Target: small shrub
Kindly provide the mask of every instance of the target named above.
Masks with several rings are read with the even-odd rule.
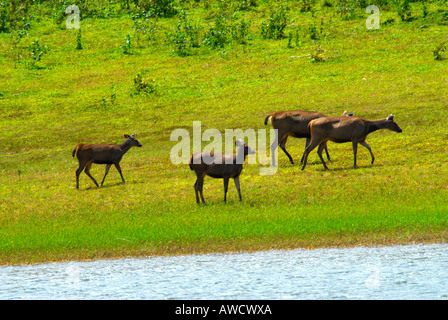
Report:
[[[328,58],[324,53],[325,51],[319,47],[320,48],[317,48],[315,52],[311,54],[311,56],[310,57],[313,63],[325,62]]]
[[[6,3],[4,2],[0,2],[0,33],[4,33],[9,32],[10,28],[9,27],[10,14]]]
[[[292,32],[289,32],[288,37],[288,42],[287,47],[289,48],[293,48],[292,42],[293,40],[293,36]]]
[[[180,56],[184,56],[188,55],[188,44],[187,35],[184,29],[183,29],[181,21],[179,21],[176,26],[174,31],[171,33],[170,38],[172,43],[174,47],[174,52]]]
[[[365,9],[367,5],[364,0],[338,0],[337,3],[337,10],[339,14],[342,18],[346,20],[355,19],[357,15],[357,9],[362,7],[365,11]]]
[[[15,53],[14,56],[14,68],[16,68],[19,61],[21,57],[20,53],[21,49],[20,43],[22,39],[23,38],[28,35],[28,31],[30,26],[30,24],[24,24],[26,25],[22,28],[16,31],[14,31],[13,35],[13,45]]]
[[[155,80],[153,79],[149,80],[147,79],[143,79],[142,75],[139,73],[134,77],[133,84],[133,92],[135,95],[142,94],[150,94],[155,92],[156,91]]]
[[[0,1],[0,33],[4,33],[22,29],[28,24],[30,24],[32,17],[30,13],[32,5],[25,2],[29,1],[20,1],[16,0],[12,1],[10,0],[8,1]]]
[[[280,4],[271,14],[268,20],[264,22],[262,22],[261,27],[261,33],[263,38],[270,39],[279,39],[283,38],[285,29],[287,27],[288,19],[286,6],[284,4]]]
[[[436,61],[437,60],[441,60],[445,59],[443,55],[446,51],[446,42],[442,42],[439,46],[437,46],[433,52]]]
[[[319,33],[317,29],[316,24],[315,26],[314,24],[309,27],[309,35],[311,40],[318,40],[319,38]]]
[[[233,27],[233,37],[238,43],[242,44],[246,44],[249,39],[249,34],[250,22],[247,22],[243,19]]]
[[[77,44],[76,48],[77,50],[81,50],[83,49],[82,44],[82,40],[81,29],[78,29],[77,38]]]
[[[223,48],[228,41],[228,37],[230,29],[223,14],[218,14],[215,19],[215,23],[206,33],[204,37],[204,43],[209,46],[213,48]]]
[[[257,5],[256,1],[254,0],[236,0],[234,5],[236,10],[248,10],[252,7],[256,7]]]
[[[180,56],[185,56],[189,54],[191,48],[196,48],[200,46],[200,35],[199,37],[200,30],[200,26],[194,25],[189,21],[188,16],[186,11],[181,11],[179,14],[179,19],[177,24],[174,30],[170,35],[170,40],[174,47],[174,52]]]
[[[313,6],[315,2],[315,0],[301,0],[300,7],[300,11],[303,12],[310,12],[313,8]]]
[[[125,38],[123,44],[121,46],[123,55],[124,54],[130,54],[131,46],[131,36],[128,34]]]
[[[332,2],[328,0],[324,0],[322,4],[322,7],[333,7],[333,3]]]
[[[426,1],[422,0],[422,12],[423,18],[426,18],[429,12],[426,4]]]
[[[176,0],[133,0],[137,5],[152,16],[165,17],[169,17],[177,14],[177,10],[174,6]]]
[[[299,47],[301,45],[300,30],[298,27],[295,31],[295,43],[296,47]]]
[[[403,21],[409,21],[413,20],[412,14],[410,6],[410,0],[396,0],[397,12],[398,14],[402,20]]]
[[[158,28],[156,22],[149,18],[151,17],[143,11],[137,13],[132,15],[133,24],[133,28],[137,45],[139,45],[141,40],[151,40],[154,36],[154,35]]]
[[[42,56],[47,53],[50,49],[48,46],[44,45],[42,46],[39,41],[40,40],[34,40],[30,48],[30,55],[32,59],[31,62],[31,67],[33,67],[33,68],[37,67],[36,62],[41,61]]]

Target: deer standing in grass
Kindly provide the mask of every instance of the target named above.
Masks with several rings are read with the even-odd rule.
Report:
[[[206,175],[207,175],[213,178],[222,178],[224,182],[224,202],[226,202],[226,197],[229,179],[233,178],[239,196],[239,200],[242,200],[240,189],[239,178],[243,168],[243,164],[248,154],[255,154],[255,151],[250,148],[247,144],[244,144],[243,140],[239,139],[235,143],[237,150],[237,154],[227,155],[217,154],[205,152],[196,153],[191,156],[189,164],[191,170],[195,172],[197,176],[197,179],[194,185],[196,201],[199,205],[200,202],[198,193],[199,193],[203,203],[205,204],[203,193],[203,182]]]
[[[309,127],[311,136],[311,142],[305,151],[302,169],[303,171],[305,169],[309,153],[319,145],[317,152],[326,171],[328,168],[322,156],[322,152],[329,140],[337,143],[352,142],[354,158],[354,167],[357,167],[356,163],[357,149],[358,143],[368,149],[372,158],[371,163],[373,164],[375,158],[370,146],[365,142],[367,135],[380,129],[388,129],[400,133],[403,131],[394,120],[394,116],[390,114],[387,118],[374,121],[367,120],[357,117],[347,117],[343,116],[337,117],[326,117],[313,120],[309,123]]]
[[[275,165],[275,157],[274,152],[278,145],[288,157],[291,163],[294,164],[292,157],[286,150],[285,145],[289,136],[297,138],[306,138],[305,148],[309,145],[311,138],[308,126],[309,122],[317,118],[326,117],[324,114],[313,111],[301,111],[298,110],[294,111],[280,111],[269,114],[265,119],[264,124],[267,125],[268,121],[270,121],[274,129],[277,129],[276,134],[276,138],[271,147],[272,165]],[[349,113],[345,110],[343,114],[345,116],[353,116],[353,112]],[[327,149],[325,146],[325,150],[328,160],[331,160]],[[303,163],[303,155],[300,162]]]
[[[119,164],[124,154],[133,146],[142,147],[139,141],[135,137],[133,133],[131,136],[124,134],[125,141],[121,145],[99,144],[78,144],[72,153],[73,158],[76,154],[79,163],[79,167],[76,171],[76,188],[79,189],[79,175],[84,169],[87,176],[91,178],[97,187],[99,187],[97,182],[90,173],[91,164],[106,164],[105,174],[100,185],[102,186],[112,164],[115,166],[119,173],[124,184],[125,181]]]

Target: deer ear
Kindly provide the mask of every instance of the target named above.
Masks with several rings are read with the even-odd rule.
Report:
[[[388,116],[387,119],[389,121],[393,121],[394,117],[394,114],[393,116],[392,114]]]
[[[241,139],[237,139],[235,143],[236,146],[240,146],[244,145],[244,141]]]
[[[128,139],[130,136],[128,134],[124,134],[124,138]]]

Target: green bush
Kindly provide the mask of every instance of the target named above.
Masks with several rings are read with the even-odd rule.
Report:
[[[154,36],[154,35],[157,30],[157,25],[155,21],[151,19],[149,15],[143,11],[141,11],[132,15],[131,17],[133,21],[133,28],[137,44],[140,45],[140,40],[151,40]]]
[[[280,39],[284,37],[284,32],[289,20],[287,14],[287,7],[282,3],[277,6],[271,14],[267,21],[262,22],[261,27],[261,33],[264,39]]]
[[[442,42],[441,44],[437,46],[433,52],[436,61],[437,60],[443,60],[444,58],[443,54],[446,52],[446,42]]]
[[[30,55],[32,59],[31,61],[31,65],[32,69],[37,67],[36,62],[41,61],[42,56],[47,53],[50,49],[47,45],[41,45],[39,40],[34,40],[31,45],[30,48]]]
[[[215,23],[206,33],[204,37],[204,43],[209,46],[215,48],[223,48],[228,41],[228,38],[230,29],[227,23],[225,16],[222,14],[218,14],[215,19]]]
[[[137,6],[144,10],[153,16],[164,17],[169,17],[177,14],[177,10],[174,6],[175,2],[174,0],[134,0]]]
[[[250,35],[249,30],[251,24],[250,22],[246,22],[243,18],[240,22],[233,26],[232,31],[233,39],[237,41],[238,43],[242,44],[246,44],[249,39]]]
[[[410,6],[410,0],[395,0],[397,12],[400,17],[402,20],[403,21],[409,21],[413,20],[412,14]]]
[[[128,33],[125,38],[123,44],[121,46],[123,55],[124,54],[130,54],[131,48],[131,37]]]
[[[143,79],[142,75],[139,73],[134,77],[133,84],[133,94],[137,95],[142,94],[150,94],[155,92],[156,90],[155,81],[154,79],[148,80],[150,79]]]
[[[238,10],[248,10],[252,7],[256,7],[257,6],[257,2],[254,0],[236,0],[234,4],[235,9]]]
[[[200,30],[199,26],[194,25],[189,21],[187,12],[182,9],[179,13],[179,19],[174,30],[170,35],[170,40],[174,48],[174,52],[180,56],[185,56],[190,54],[190,48],[196,48],[200,46]]]
[[[77,50],[81,50],[83,49],[82,42],[82,38],[81,29],[79,29],[77,35],[77,44],[76,48]]]

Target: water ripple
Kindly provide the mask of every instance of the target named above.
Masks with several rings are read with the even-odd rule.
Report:
[[[249,253],[195,255],[167,257],[131,258],[125,259],[43,264],[27,266],[12,266],[0,267],[0,299],[40,299],[216,299],[401,299],[448,299],[448,287],[446,281],[448,277],[448,244],[379,247],[362,247],[342,249],[284,250]]]

